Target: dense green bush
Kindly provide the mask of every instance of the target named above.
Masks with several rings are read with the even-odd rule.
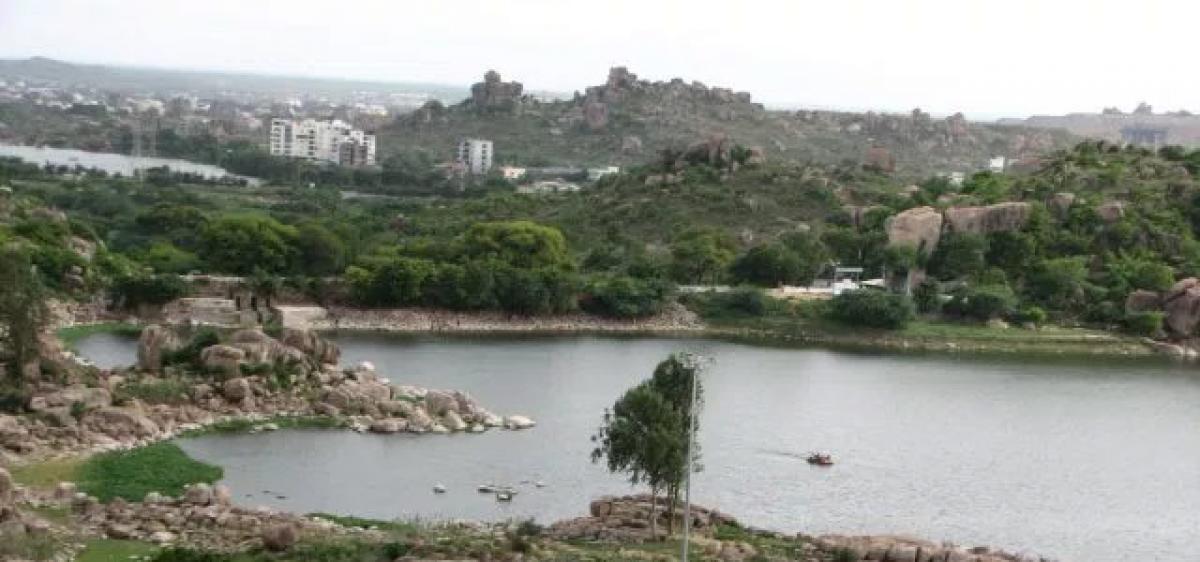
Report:
[[[1162,335],[1163,329],[1164,314],[1160,312],[1142,312],[1127,314],[1124,321],[1125,327],[1132,334],[1149,337],[1154,337]]]
[[[597,276],[586,283],[584,290],[584,295],[581,299],[581,308],[589,313],[618,318],[631,318],[649,316],[659,313],[671,295],[671,287],[668,282],[658,279],[639,279],[627,276]]]
[[[1014,310],[1017,300],[1011,289],[1003,285],[988,285],[961,289],[956,292],[951,299],[945,306],[945,312],[982,321],[1009,316]]]
[[[115,280],[110,290],[110,296],[117,307],[127,310],[133,310],[142,305],[158,306],[187,295],[189,290],[188,283],[178,276],[171,274],[162,275],[145,275],[126,277]]]
[[[939,285],[936,281],[930,280],[925,280],[914,288],[912,296],[913,301],[918,311],[925,314],[935,313],[941,310],[942,306],[941,294]]]
[[[146,379],[148,380],[126,382],[117,388],[113,394],[113,403],[122,404],[128,403],[133,399],[137,399],[148,404],[164,404],[179,405],[191,402],[188,396],[191,387],[185,382],[177,379]]]
[[[899,329],[904,327],[915,317],[914,308],[911,301],[906,296],[870,289],[842,292],[830,301],[829,313],[832,319],[848,325],[890,329]]]

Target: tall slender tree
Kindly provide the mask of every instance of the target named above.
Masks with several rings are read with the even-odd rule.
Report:
[[[23,382],[23,367],[37,358],[37,337],[48,321],[49,314],[45,301],[45,289],[28,255],[19,249],[7,248],[0,251],[0,337],[5,352],[10,359],[8,375],[13,384],[20,386]]]

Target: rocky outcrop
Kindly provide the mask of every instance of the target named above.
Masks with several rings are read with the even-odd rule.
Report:
[[[603,129],[607,126],[609,117],[609,109],[606,103],[598,101],[588,101],[583,107],[583,112],[584,120],[588,128],[594,131]]]
[[[589,506],[589,516],[559,521],[546,529],[549,535],[560,540],[587,540],[641,542],[651,539],[650,530],[651,498],[647,493],[620,497],[603,497],[592,501]],[[702,536],[711,536],[717,525],[738,525],[737,520],[717,511],[694,505],[691,509],[692,531]],[[664,499],[660,497],[654,510],[659,536],[665,536],[668,522]],[[682,519],[681,513],[676,513],[677,519]]]
[[[1030,204],[1025,202],[1007,202],[981,207],[958,207],[945,209],[945,222],[948,231],[954,233],[989,234],[997,232],[1010,232],[1019,230],[1026,225],[1031,214],[1032,208]]]
[[[925,254],[932,254],[940,239],[942,230],[943,218],[942,214],[933,208],[925,206],[906,210],[889,218],[885,224],[885,229],[888,235],[889,246],[910,246]]]
[[[115,440],[128,442],[137,440],[157,437],[161,431],[158,425],[141,412],[130,408],[106,407],[92,410],[84,414],[80,420],[80,426],[86,430],[105,435]]]
[[[1166,325],[1174,335],[1186,337],[1192,335],[1200,321],[1200,280],[1194,277],[1190,277],[1179,281],[1170,288],[1162,299]]]
[[[176,351],[181,348],[183,344],[174,330],[160,325],[150,325],[143,329],[139,338],[137,352],[137,364],[140,369],[150,372],[157,372],[162,368],[164,356],[168,353]]]
[[[282,552],[290,549],[297,542],[298,538],[296,528],[293,524],[287,523],[276,523],[264,528],[262,534],[262,542],[265,549],[274,552]]]
[[[242,349],[228,345],[213,345],[202,350],[200,356],[201,363],[206,369],[221,372],[227,375],[235,375],[240,374],[242,364],[246,358],[246,354]]]
[[[860,536],[826,535],[817,538],[815,542],[822,550],[845,552],[849,555],[838,559],[874,561],[911,562],[937,561],[942,562],[1038,562],[1046,559],[1015,554],[983,547],[965,548],[908,537],[898,536]]]
[[[519,108],[522,100],[523,85],[519,82],[503,82],[499,73],[490,69],[485,75],[483,82],[472,84],[471,89],[471,102],[476,109],[487,111],[513,111]]]
[[[285,345],[299,350],[322,365],[337,365],[340,359],[341,352],[338,346],[319,336],[315,331],[308,330],[285,329],[281,335],[280,342]]]

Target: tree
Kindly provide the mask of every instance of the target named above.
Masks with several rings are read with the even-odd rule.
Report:
[[[800,281],[804,265],[796,254],[782,244],[772,243],[753,247],[733,262],[731,272],[737,281],[763,286],[776,286],[784,284],[794,284]]]
[[[22,368],[37,358],[38,336],[49,322],[49,311],[45,302],[45,289],[28,255],[24,251],[8,248],[0,253],[0,302],[0,339],[11,360],[9,375],[18,387],[22,384]]]
[[[650,522],[652,537],[657,533],[656,498],[665,491],[672,501],[672,510],[687,469],[688,427],[692,414],[692,388],[695,383],[698,404],[703,392],[697,378],[699,371],[693,359],[687,356],[673,355],[657,366],[652,377],[627,391],[604,416],[602,425],[592,439],[596,446],[592,453],[593,463],[605,459],[609,471],[627,473],[632,484],[645,484],[650,488],[652,499]]]
[[[968,233],[950,234],[943,238],[937,246],[929,262],[929,271],[939,279],[944,280],[953,280],[976,276],[987,267],[986,256],[988,252],[988,239],[981,235]]]
[[[1034,266],[1027,277],[1025,289],[1031,298],[1052,310],[1068,311],[1077,309],[1083,304],[1086,296],[1087,278],[1086,258],[1081,256],[1043,260]]]
[[[599,315],[620,318],[630,318],[650,316],[660,312],[671,292],[671,287],[668,282],[658,279],[640,279],[632,277],[616,275],[617,276],[597,276],[591,279],[585,288],[585,295],[581,302],[582,308],[587,311]]]
[[[671,243],[672,262],[671,267],[672,273],[677,282],[686,283],[716,284],[735,258],[735,245],[733,239],[723,231],[712,229],[694,229],[685,232]]]
[[[258,215],[234,215],[223,217],[207,224],[201,236],[201,255],[212,270],[243,275],[250,274],[257,268],[271,273],[282,273],[288,271],[296,261],[297,251],[295,245],[298,231],[293,227],[284,225],[269,217]]]
[[[461,241],[463,253],[470,259],[497,259],[518,268],[534,268],[549,267],[572,268],[572,262],[565,239],[558,229],[528,221],[476,223],[464,234]]]
[[[296,245],[299,253],[301,267],[304,272],[313,276],[321,276],[333,274],[342,271],[345,266],[346,254],[346,247],[342,240],[329,230],[317,223],[307,223],[299,227]]]

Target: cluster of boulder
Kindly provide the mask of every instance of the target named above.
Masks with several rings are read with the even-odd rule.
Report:
[[[671,515],[666,508],[664,499],[660,497],[652,507],[652,496],[646,494],[639,494],[618,497],[608,496],[591,501],[589,505],[589,516],[563,520],[555,523],[548,528],[549,535],[561,540],[593,540],[623,542],[641,542],[653,539],[650,529],[650,516],[652,509],[656,517],[655,525],[659,538],[666,537]],[[693,532],[703,536],[711,536],[719,525],[739,525],[734,518],[715,510],[693,505],[690,511]],[[680,507],[673,515],[676,526],[681,525],[683,515]]]
[[[273,417],[332,416],[359,431],[428,433],[481,432],[490,428],[525,429],[535,426],[534,420],[518,415],[502,417],[489,411],[466,393],[394,384],[379,375],[368,361],[346,370],[337,366],[341,350],[311,331],[286,329],[279,340],[253,329],[239,330],[222,342],[200,350],[200,361],[207,379],[183,378],[162,363],[165,356],[185,345],[172,329],[151,325],[143,330],[138,349],[139,369],[121,373],[101,372],[96,383],[63,384],[43,380],[31,384],[32,396],[25,407],[36,415],[14,416],[0,414],[0,460],[9,455],[38,456],[67,452],[89,452],[136,447],[208,425],[233,419],[266,421]],[[129,385],[161,387],[179,392],[179,396],[159,396],[155,403],[147,403],[128,392]]]
[[[50,525],[42,519],[25,514],[18,510],[17,506],[21,498],[18,490],[10,474],[4,468],[0,467],[0,540],[4,540],[4,537],[10,537],[28,534],[44,534],[49,531]]]
[[[858,536],[826,535],[816,539],[817,544],[824,550],[850,553],[847,560],[889,562],[1048,562],[1046,558],[1014,554],[985,547],[964,548],[949,544],[939,544],[919,539],[900,536]]]
[[[119,497],[102,504],[97,498],[77,491],[73,483],[63,481],[52,491],[45,492],[25,490],[21,503],[38,508],[69,508],[74,520],[86,534],[124,540],[137,540],[163,545],[184,545],[226,552],[238,551],[257,546],[273,551],[287,550],[302,538],[332,537],[357,532],[324,520],[304,517],[263,507],[251,508],[234,506],[229,488],[201,483],[189,486],[179,498],[169,497],[157,492],[149,492],[141,502],[130,502]],[[35,524],[36,533],[49,525],[40,521]]]
[[[1200,358],[1200,342],[1196,338],[1196,331],[1200,324],[1200,279],[1190,277],[1178,281],[1169,289],[1162,293],[1146,290],[1135,290],[1128,295],[1125,304],[1126,313],[1160,312],[1163,316],[1163,327],[1167,333],[1159,335],[1163,341],[1147,341],[1151,346],[1161,353],[1177,357],[1192,359]]]

